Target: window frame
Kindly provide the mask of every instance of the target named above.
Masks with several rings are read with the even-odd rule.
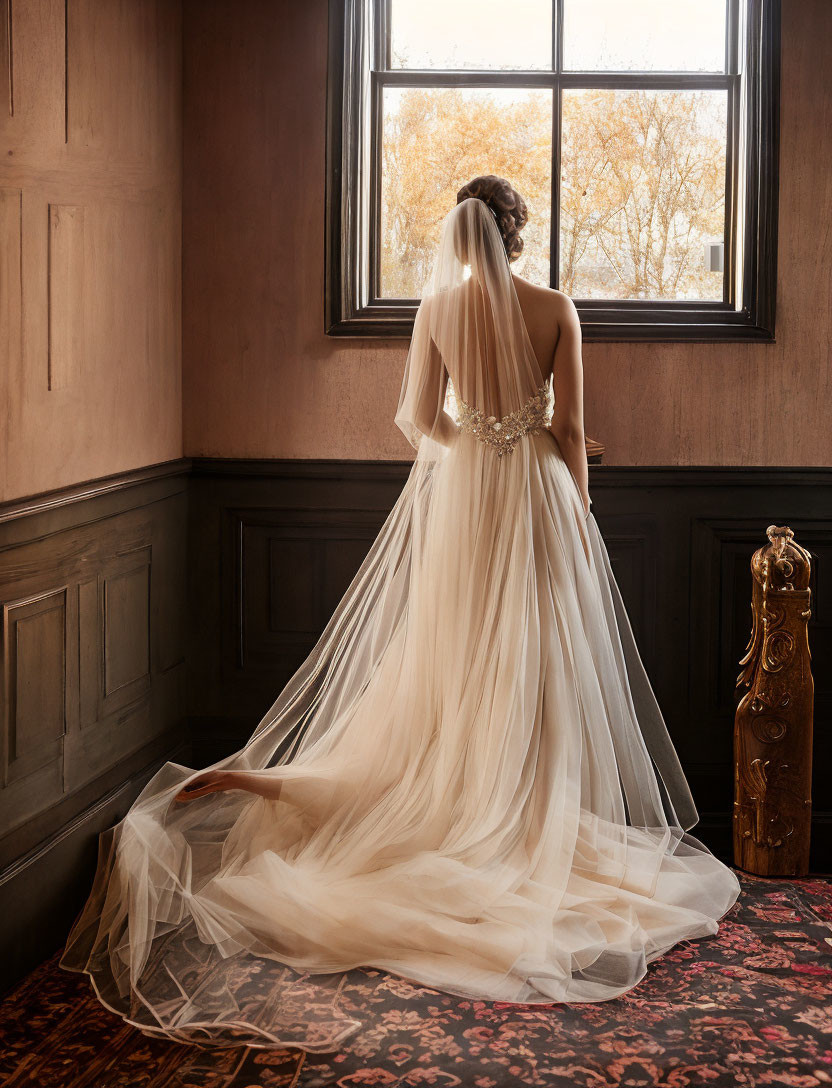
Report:
[[[726,73],[608,72],[564,72],[562,66],[563,0],[554,0],[553,69],[549,71],[406,70],[389,68],[389,0],[330,0],[327,135],[325,330],[331,336],[395,338],[410,337],[419,300],[378,298],[381,149],[381,103],[384,86],[541,87],[553,90],[551,278],[559,269],[558,230],[561,91],[571,88],[725,89],[727,93],[726,204],[724,262],[726,289],[723,301],[575,299],[585,341],[775,341],[775,325],[779,160],[780,0],[727,0]],[[739,63],[741,19],[745,24],[745,54]],[[744,206],[743,229],[739,238],[739,213]]]

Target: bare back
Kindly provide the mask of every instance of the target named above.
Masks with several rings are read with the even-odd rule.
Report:
[[[543,375],[547,378],[552,373],[556,349],[560,334],[564,310],[571,302],[568,297],[558,291],[531,283],[512,273],[512,278],[532,346]]]
[[[571,299],[561,292],[532,284],[512,274],[521,313],[526,324],[531,345],[544,377],[551,373],[554,398],[554,408],[549,428],[556,439],[566,462],[581,492],[586,511],[589,505],[587,465],[583,418],[583,376],[581,327],[576,309]]]

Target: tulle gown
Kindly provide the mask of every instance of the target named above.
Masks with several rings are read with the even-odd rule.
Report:
[[[585,518],[578,489],[546,424],[552,409],[551,377],[542,374],[530,344],[496,224],[482,201],[466,199],[446,219],[432,277],[417,315],[396,421],[419,451],[404,490],[311,655],[276,700],[244,748],[214,767],[249,772],[250,786],[177,803],[175,796],[197,771],[169,762],[154,776],[124,819],[101,837],[95,885],[63,951],[62,966],[88,973],[102,1002],[148,1034],[204,1044],[333,1049],[365,1025],[364,1009],[340,1007],[332,980],[362,964],[468,998],[526,1003],[585,1002],[614,998],[640,982],[649,962],[681,940],[712,934],[739,893],[737,878],[688,832],[699,818],[641,662],[593,516]]]

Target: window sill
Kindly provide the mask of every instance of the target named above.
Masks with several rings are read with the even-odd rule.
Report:
[[[705,309],[697,308],[695,304],[685,304],[669,309],[659,303],[647,313],[643,308],[624,305],[616,307],[576,301],[576,305],[581,322],[583,341],[591,342],[774,342],[773,319],[766,321],[755,319],[745,311],[736,311],[720,306]],[[375,338],[386,339],[396,338],[409,339],[418,303],[414,301],[376,301],[328,323],[326,333],[333,337]]]

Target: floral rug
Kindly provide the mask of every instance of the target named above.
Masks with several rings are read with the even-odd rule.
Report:
[[[352,1003],[375,1002],[374,1027],[346,1043],[342,1053],[321,1055],[242,1049],[209,1051],[147,1038],[104,1009],[93,996],[87,978],[59,970],[56,956],[43,964],[0,1003],[0,1083],[6,1088],[383,1088],[397,1084],[410,1088],[493,1088],[535,1086],[558,1088],[646,1088],[650,1086],[724,1088],[770,1085],[803,1088],[832,1085],[832,880],[769,880],[740,875],[744,892],[714,938],[681,944],[651,966],[645,980],[621,999],[592,1005],[515,1006],[460,1000],[368,969],[351,972],[338,997],[347,1014]]]

